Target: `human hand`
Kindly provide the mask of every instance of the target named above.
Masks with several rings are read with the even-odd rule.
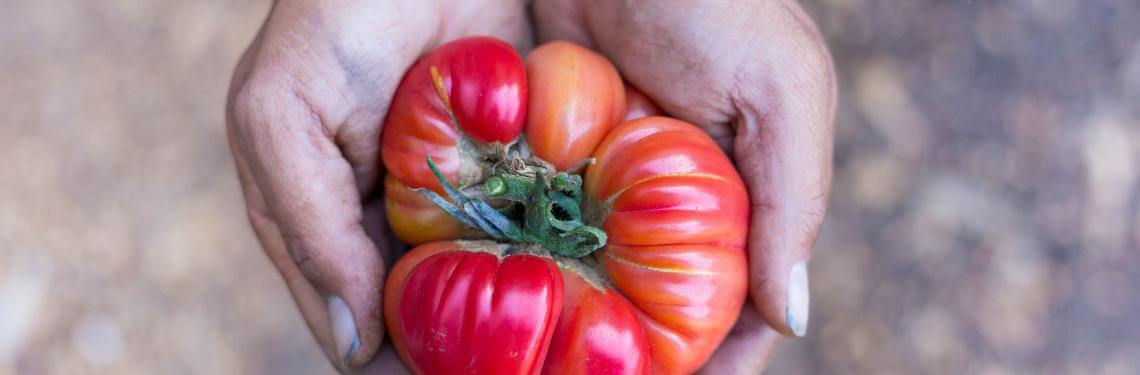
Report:
[[[396,87],[405,71],[421,54],[449,40],[473,34],[497,36],[524,51],[532,40],[524,2],[468,1],[443,4],[432,1],[405,0],[382,2],[358,0],[320,1],[282,0],[275,2],[263,26],[235,69],[226,110],[227,132],[246,201],[248,214],[261,246],[284,279],[307,324],[326,355],[338,369],[388,373],[405,371],[390,348],[380,349],[384,334],[381,304],[385,266],[391,262],[396,241],[384,233],[386,227],[378,178],[383,173],[379,155],[380,126]]]
[[[806,267],[812,247],[823,220],[831,176],[836,86],[831,59],[815,25],[794,0],[716,3],[676,1],[535,0],[533,6],[536,34],[540,41],[567,40],[588,46],[609,57],[627,80],[641,90],[671,116],[702,126],[733,157],[749,191],[752,209],[749,238],[750,297],[754,309],[746,305],[736,326],[703,370],[713,374],[756,373],[764,367],[781,338],[779,334],[801,336],[806,332],[809,300]]]

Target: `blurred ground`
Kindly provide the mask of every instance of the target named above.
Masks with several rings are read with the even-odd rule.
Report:
[[[830,211],[811,266],[813,302],[809,337],[783,346],[771,368],[773,373],[1140,373],[1140,296],[1134,290],[1140,283],[1140,194],[1137,187],[1140,146],[1140,6],[1135,0],[1072,1],[1046,0],[919,2],[908,0],[818,0],[805,3],[829,39],[841,79],[835,177]],[[264,15],[268,1],[44,1],[0,1],[0,172],[0,373],[322,373],[332,371],[312,342],[282,284],[256,246],[245,219],[221,124],[225,90],[232,65]]]

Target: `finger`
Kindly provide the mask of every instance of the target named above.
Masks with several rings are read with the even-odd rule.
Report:
[[[239,180],[247,206],[247,213],[256,236],[271,262],[281,275],[299,309],[306,324],[325,354],[334,364],[341,366],[342,360],[337,358],[335,339],[329,323],[329,313],[324,299],[301,272],[289,254],[280,231],[268,210],[268,206],[254,179],[248,163],[236,143],[233,105],[237,90],[243,86],[249,75],[253,61],[253,52],[259,47],[264,33],[264,28],[257,35],[249,48],[243,55],[236,66],[229,92],[226,111],[227,134],[230,150],[234,158]]]
[[[331,349],[335,343],[328,324],[328,312],[320,295],[304,276],[290,257],[276,225],[264,212],[265,203],[253,181],[248,169],[248,165],[240,154],[234,144],[230,141],[230,148],[234,155],[243,192],[250,207],[249,213],[256,235],[274,266],[278,269],[301,310],[302,315],[318,343],[330,359],[335,358],[335,354]],[[352,372],[363,374],[410,374],[389,344],[380,348],[371,362]],[[384,221],[383,205],[381,200],[375,200],[365,206],[365,222],[367,228],[386,228]],[[369,234],[379,243],[394,242],[386,239],[394,238],[384,233]],[[391,252],[381,252],[385,259],[385,264],[389,264]]]
[[[752,213],[749,235],[750,252],[750,294],[762,316],[775,328],[785,334],[800,336],[806,334],[809,315],[809,292],[807,268],[811,250],[822,225],[830,186],[832,134],[829,123],[811,123],[804,121],[805,114],[794,112],[808,110],[787,105],[779,112],[753,112],[745,110],[736,127],[735,158],[749,191]]]
[[[233,98],[238,88],[242,87],[248,76],[252,66],[252,52],[260,45],[264,29],[258,32],[248,51],[243,53],[236,67],[231,81],[226,110],[226,126],[228,145],[233,157],[243,195],[247,204],[247,214],[258,240],[271,262],[281,275],[294,299],[300,308],[303,318],[322,349],[330,359],[335,355],[329,349],[333,344],[333,339],[326,323],[328,319],[326,310],[319,307],[320,296],[303,276],[289,257],[277,226],[268,214],[267,206],[253,178],[248,165],[235,143],[235,137],[233,131]]]
[[[817,236],[822,226],[831,182],[836,86],[831,59],[816,27],[795,3],[783,8],[786,28],[778,31],[781,36],[765,47],[767,52],[757,52],[756,56],[767,56],[768,65],[765,69],[745,70],[740,77],[742,82],[766,82],[762,85],[740,85],[732,99],[738,109],[733,128],[736,134],[733,155],[749,190],[752,209],[750,232],[750,295],[761,314],[772,327],[785,334],[804,336],[808,326],[810,299],[808,279],[808,262]]]
[[[270,83],[247,81],[233,101],[231,133],[241,173],[247,176],[245,185],[257,186],[246,194],[252,223],[260,241],[285,279],[309,325],[325,349],[333,353],[334,363],[350,366],[369,361],[383,336],[379,304],[383,278],[383,266],[378,250],[361,226],[362,211],[353,171],[308,105],[292,94],[295,89]]]
[[[727,375],[738,374],[759,374],[769,362],[784,337],[767,325],[757,311],[747,304],[742,310],[739,320],[713,355],[699,372],[703,374],[723,374]]]
[[[332,348],[335,344],[328,323],[328,313],[323,303],[323,299],[299,270],[289,255],[276,224],[268,213],[265,202],[252,178],[248,165],[238,151],[231,134],[230,148],[233,153],[244,197],[247,203],[247,214],[256,237],[261,245],[270,261],[283,278],[307,325],[325,354],[331,360],[337,356]],[[332,362],[339,363],[339,359]]]
[[[305,278],[289,256],[279,231],[268,212],[267,205],[249,170],[249,166],[237,147],[233,130],[233,97],[247,79],[253,63],[252,53],[260,44],[265,29],[261,29],[257,34],[249,49],[242,55],[237,65],[231,82],[226,111],[226,126],[228,143],[235,165],[244,197],[247,204],[247,214],[258,240],[271,262],[281,275],[298,306],[307,325],[327,357],[334,359],[333,338],[328,325],[328,313],[320,303],[322,299],[319,294]]]
[[[226,111],[227,134],[247,205],[247,211],[255,234],[272,263],[282,276],[292,295],[307,325],[327,357],[338,367],[345,366],[345,354],[338,352],[338,345],[343,348],[348,340],[359,340],[359,335],[351,334],[349,339],[342,338],[347,330],[342,329],[340,342],[333,329],[337,325],[330,321],[329,299],[322,295],[302,272],[288,252],[282,233],[269,209],[266,200],[256,182],[249,163],[237,144],[235,107],[238,90],[244,87],[252,69],[255,51],[259,50],[265,31],[263,27],[259,32],[236,66],[229,94]],[[344,307],[338,310],[341,316],[340,321],[351,321],[351,315]],[[364,361],[368,357],[367,348],[362,353],[359,344],[355,350]],[[376,334],[377,342],[382,335],[381,331]],[[347,319],[343,315],[350,315]],[[348,325],[341,323],[341,327]],[[351,344],[346,346],[351,349]]]

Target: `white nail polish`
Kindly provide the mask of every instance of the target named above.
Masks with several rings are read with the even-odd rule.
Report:
[[[796,336],[805,336],[808,324],[810,297],[808,279],[805,261],[799,261],[791,269],[788,276],[788,280],[786,285],[787,291],[786,323]]]
[[[359,346],[359,339],[353,316],[346,303],[339,296],[330,296],[327,301],[335,347],[343,365],[347,365],[355,354]]]

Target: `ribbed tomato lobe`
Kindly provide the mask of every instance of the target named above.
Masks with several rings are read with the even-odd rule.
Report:
[[[490,37],[472,37],[443,45],[432,56],[439,56],[434,63],[447,66],[437,66],[439,76],[444,82],[452,110],[462,132],[470,138],[480,142],[499,142],[505,144],[512,142],[521,134],[526,117],[527,99],[527,80],[525,67],[521,58],[509,44]]]
[[[553,337],[549,354],[544,365],[543,374],[550,375],[573,374],[648,374],[650,370],[649,345],[635,310],[620,293],[607,287],[593,285],[575,271],[563,268],[564,296],[563,311]]]
[[[443,195],[443,190],[425,163],[425,159],[431,158],[450,181],[462,187],[481,182],[489,171],[492,157],[501,154],[506,145],[513,144],[521,134],[526,118],[528,95],[526,71],[522,59],[509,44],[489,37],[469,37],[451,41],[426,54],[412,65],[399,84],[383,123],[380,147],[382,162],[391,182],[385,184],[399,188],[427,188]],[[424,197],[406,196],[397,203],[386,193],[387,216],[397,237],[412,244],[455,238],[461,227]]]
[[[499,374],[532,374],[541,369],[561,309],[563,284],[558,269],[550,259],[529,255],[512,255],[501,258],[485,252],[447,251],[427,258],[410,272],[400,294],[397,324],[411,360],[420,374],[476,373]]]

